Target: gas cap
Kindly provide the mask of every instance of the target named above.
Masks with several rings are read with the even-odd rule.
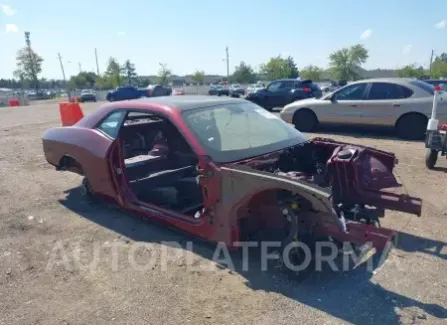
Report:
[[[337,158],[342,159],[348,159],[352,157],[353,156],[353,152],[350,150],[348,149],[340,151],[337,155]]]

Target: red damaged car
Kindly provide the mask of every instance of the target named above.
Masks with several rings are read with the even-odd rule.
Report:
[[[163,222],[169,225],[211,241],[225,243],[231,248],[236,248],[235,243],[254,238],[258,240],[278,240],[285,244],[298,240],[310,234],[328,236],[338,243],[349,242],[359,249],[370,243],[368,250],[382,250],[395,236],[394,232],[380,226],[379,219],[386,209],[421,215],[422,200],[389,190],[400,187],[393,175],[393,169],[397,161],[394,154],[367,147],[321,138],[308,139],[293,127],[255,104],[242,99],[193,96],[176,96],[123,101],[107,104],[79,120],[74,126],[50,128],[43,136],[43,148],[47,161],[59,170],[74,172],[84,176],[83,186],[90,197],[100,197],[116,203],[123,208]]]

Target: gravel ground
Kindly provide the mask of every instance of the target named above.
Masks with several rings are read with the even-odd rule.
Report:
[[[400,161],[397,171],[410,194],[424,198],[423,216],[419,218],[400,213],[389,212],[382,225],[400,231],[400,242],[383,266],[372,274],[361,268],[347,272],[308,272],[295,276],[272,272],[262,272],[255,259],[249,272],[242,270],[237,254],[233,255],[234,269],[218,267],[212,261],[214,246],[194,240],[193,252],[165,243],[170,240],[184,243],[191,238],[108,206],[92,206],[82,201],[78,187],[81,179],[78,175],[57,172],[47,164],[42,153],[41,136],[46,129],[59,125],[57,104],[43,103],[27,107],[0,108],[0,324],[285,324],[447,324],[447,237],[446,224],[447,212],[446,161],[441,159],[437,170],[429,171],[424,168],[424,149],[422,143],[401,141],[373,133],[367,134],[353,130],[347,135],[336,129],[323,130],[319,135],[382,148],[396,153]],[[97,104],[83,104],[85,112],[92,111]],[[159,257],[151,264],[145,265],[151,256]],[[169,261],[162,263],[162,253]]]

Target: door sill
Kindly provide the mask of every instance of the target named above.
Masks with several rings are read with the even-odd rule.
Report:
[[[194,218],[194,215],[188,215],[184,214],[184,210],[192,210],[196,205],[191,206],[186,208],[179,212],[165,208],[160,207],[144,202],[138,201],[136,202],[132,202],[133,205],[139,209],[149,213],[149,217],[153,217],[165,219],[169,220],[170,219],[178,220],[184,222],[192,224],[202,224],[202,218]],[[198,210],[203,204],[197,205]]]

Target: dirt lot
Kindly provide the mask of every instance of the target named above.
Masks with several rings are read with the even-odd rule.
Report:
[[[79,185],[82,178],[76,175],[57,172],[44,161],[40,138],[45,130],[60,123],[56,104],[43,104],[28,107],[0,109],[0,324],[274,324],[445,324],[447,317],[447,190],[446,181],[447,161],[441,160],[437,171],[426,171],[423,160],[424,152],[423,144],[387,138],[377,139],[377,134],[346,135],[327,129],[324,134],[339,139],[379,147],[396,153],[400,161],[397,172],[409,193],[424,198],[423,216],[419,218],[400,213],[388,213],[383,225],[400,231],[400,243],[377,272],[371,273],[361,268],[348,272],[307,272],[293,277],[273,272],[263,272],[256,265],[243,272],[237,255],[233,256],[234,270],[216,267],[211,272],[199,267],[191,269],[184,259],[185,255],[192,259],[195,266],[212,265],[213,246],[195,240],[192,254],[178,247],[166,245],[163,241],[187,242],[191,238],[134,216],[126,214],[113,207],[88,205],[80,197]],[[166,265],[160,262],[144,267],[149,257],[164,253],[169,259]],[[94,110],[94,104],[84,104],[84,111]]]

